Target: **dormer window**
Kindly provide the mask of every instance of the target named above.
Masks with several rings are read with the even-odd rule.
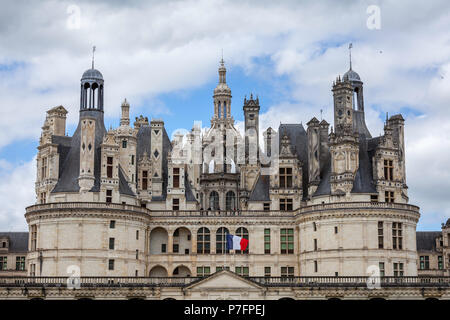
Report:
[[[384,160],[384,175],[386,180],[391,181],[393,180],[393,160]]]
[[[180,182],[179,184],[180,180],[180,169],[178,168],[173,168],[173,188],[179,188]]]
[[[292,186],[292,168],[279,168],[279,177],[280,181],[279,182],[280,188],[291,188]]]

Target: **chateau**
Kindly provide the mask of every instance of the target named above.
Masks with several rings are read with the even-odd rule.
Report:
[[[171,142],[162,120],[137,117],[132,125],[129,115],[130,105],[126,99],[122,102],[120,126],[106,130],[103,118],[109,107],[104,105],[104,96],[107,89],[102,73],[91,66],[81,77],[79,123],[72,137],[65,136],[67,111],[62,105],[48,110],[42,130],[37,154],[36,203],[25,210],[30,232],[27,271],[29,276],[68,276],[75,271],[82,276],[203,277],[219,271],[230,270],[241,276],[257,277],[328,276],[364,276],[378,267],[381,276],[417,276],[419,264],[416,243],[416,226],[420,215],[418,207],[409,203],[405,169],[404,118],[399,114],[386,118],[383,135],[374,138],[365,124],[363,81],[352,68],[332,82],[334,124],[313,118],[305,124],[281,124],[276,129],[259,127],[260,98],[251,95],[243,100],[245,135],[241,134],[234,126],[231,90],[226,81],[226,69],[222,59],[218,70],[219,82],[213,93],[211,126],[205,132],[197,125],[185,136],[176,135]],[[249,239],[249,247],[244,251],[226,249],[226,237],[228,233]]]

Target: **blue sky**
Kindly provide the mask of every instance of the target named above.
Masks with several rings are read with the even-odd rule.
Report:
[[[19,1],[4,5],[0,14],[0,172],[0,223],[4,230],[23,230],[27,227],[23,217],[25,207],[35,201],[34,187],[36,150],[46,110],[61,104],[68,109],[67,131],[71,136],[78,121],[79,81],[82,74],[90,66],[92,45],[97,47],[95,64],[105,77],[105,125],[118,127],[121,103],[125,97],[131,104],[131,118],[141,115],[163,119],[169,135],[179,128],[190,130],[195,120],[207,127],[213,112],[212,95],[218,79],[217,70],[223,48],[227,72],[227,81],[232,91],[232,113],[238,127],[243,119],[242,108],[244,95],[258,95],[261,103],[260,128],[278,127],[279,123],[306,123],[314,116],[320,118],[320,108],[326,121],[333,123],[331,81],[348,70],[348,43],[353,42],[353,66],[364,82],[366,121],[373,136],[382,133],[386,114],[402,113],[406,120],[406,142],[407,180],[410,202],[420,206],[422,216],[417,230],[440,230],[440,224],[450,217],[450,171],[448,167],[450,155],[450,5],[445,1],[424,2],[420,1],[282,1],[187,0],[183,1],[122,2],[100,1],[45,1],[33,3]],[[369,29],[367,8],[375,4],[380,8],[380,27]],[[79,16],[74,16],[73,5],[79,10]]]

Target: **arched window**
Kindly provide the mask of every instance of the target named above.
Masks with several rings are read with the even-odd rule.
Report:
[[[203,227],[198,230],[197,235],[197,253],[200,254],[209,254],[210,252],[210,230],[207,228]]]
[[[243,238],[248,240],[249,238],[249,234],[247,229],[243,227],[241,227],[236,230],[236,235]],[[249,252],[248,245],[247,248],[243,251],[239,250],[235,250],[235,253],[238,254],[248,254]]]
[[[228,191],[226,194],[226,210],[234,210],[236,209],[236,205],[235,204],[236,200],[235,193],[232,191]]]
[[[210,194],[209,201],[209,208],[212,210],[220,210],[219,205],[219,195],[216,191],[212,191]]]
[[[229,253],[229,250],[227,249],[226,240],[226,235],[229,234],[229,230],[227,228],[223,227],[222,227],[218,229],[216,233],[216,253],[219,254]]]

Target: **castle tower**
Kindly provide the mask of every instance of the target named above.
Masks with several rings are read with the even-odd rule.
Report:
[[[223,57],[220,62],[220,66],[218,70],[219,74],[219,82],[214,91],[214,96],[213,94],[214,102],[214,115],[212,121],[215,122],[219,121],[220,122],[225,122],[225,120],[232,120],[231,113],[231,90],[228,86],[226,82],[226,69],[224,65]]]
[[[129,115],[130,105],[125,98],[120,108],[122,112],[121,116],[120,125],[117,129],[117,142],[119,145],[119,163],[120,167],[119,169],[123,173],[126,180],[132,191],[135,192],[136,190],[136,169],[137,161],[136,157],[137,151],[137,131],[130,127],[130,122]]]
[[[308,151],[308,161],[309,189],[311,189],[307,192],[311,195],[315,192],[320,181],[320,162],[321,146],[320,139],[321,137],[319,128],[320,124],[318,120],[314,117],[307,123]]]
[[[334,109],[334,122],[336,135],[342,133],[344,129],[352,131],[353,125],[353,89],[350,81],[346,80],[342,81],[340,75],[333,84],[332,93],[333,91]]]
[[[246,163],[257,164],[259,157],[259,113],[260,109],[258,96],[256,99],[253,99],[252,93],[249,100],[244,99],[244,104],[243,108],[245,121],[245,157]]]
[[[81,130],[80,135],[80,168],[78,181],[81,192],[86,192],[91,190],[94,185],[94,168],[95,142],[95,131],[96,123],[95,118],[91,117],[84,117],[82,120],[80,119]]]

